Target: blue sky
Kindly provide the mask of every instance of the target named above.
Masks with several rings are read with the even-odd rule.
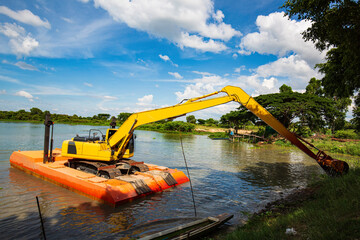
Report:
[[[12,1],[0,0],[0,110],[11,110],[28,109],[35,107],[55,113],[75,114],[83,116],[90,116],[100,113],[109,113],[114,116],[122,112],[135,112],[177,104],[181,99],[200,96],[218,90],[227,85],[239,86],[251,95],[278,92],[278,88],[285,83],[297,91],[303,91],[311,77],[322,78],[315,68],[315,64],[324,61],[325,52],[318,52],[311,42],[305,42],[300,33],[310,26],[309,22],[288,19],[280,8],[284,1],[272,0],[224,0],[220,1],[204,0],[69,0],[57,1],[35,0]],[[194,113],[197,118],[216,118],[236,108],[238,104],[228,104]]]

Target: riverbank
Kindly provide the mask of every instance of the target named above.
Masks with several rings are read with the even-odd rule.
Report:
[[[360,162],[355,163],[350,163],[352,167],[349,173],[345,176],[333,178],[326,176],[304,189],[297,190],[286,197],[269,204],[261,211],[252,215],[249,219],[246,224],[222,238],[223,239],[324,239],[359,239],[360,235]]]
[[[354,156],[360,156],[360,141],[356,139],[336,139],[329,137],[325,137],[327,138],[311,138],[305,139],[309,142],[315,146],[323,151],[330,153],[335,153],[346,154]],[[288,141],[283,140],[285,139],[279,139],[275,141],[274,140],[273,144],[286,147],[295,147]]]

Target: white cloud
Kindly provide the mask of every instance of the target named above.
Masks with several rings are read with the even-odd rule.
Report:
[[[301,33],[311,26],[311,22],[303,20],[301,21],[292,20],[285,16],[283,12],[270,13],[268,16],[258,16],[256,22],[259,29],[259,32],[250,33],[243,37],[241,41],[239,54],[243,54],[247,55],[253,52],[257,52],[261,54],[272,54],[283,57],[290,53],[294,53],[307,62],[311,66],[321,62],[325,59],[326,52],[320,53],[314,46],[313,42],[309,41],[306,42],[302,37]]]
[[[274,93],[279,91],[278,80],[276,77],[266,78],[262,77],[257,74],[255,74],[248,76],[244,76],[244,75],[237,78],[238,82],[236,83],[241,86],[247,93],[253,96],[256,96],[261,94],[265,94]]]
[[[217,91],[221,89],[228,81],[217,75],[213,75],[209,76],[204,75],[200,78],[192,80],[193,84],[188,84],[185,88],[184,92],[176,92],[175,95],[177,96],[177,100],[180,101],[184,99],[187,99],[197,97]]]
[[[73,23],[74,21],[68,18],[62,17],[61,19],[68,23]]]
[[[92,87],[94,86],[90,83],[84,82],[84,85],[88,87]]]
[[[204,76],[209,76],[216,75],[208,72],[193,71],[192,70],[193,73],[198,74]]]
[[[213,18],[218,22],[222,22],[223,21],[224,15],[222,11],[221,10],[217,10],[216,13],[213,14]]]
[[[6,90],[0,90],[0,95],[3,95],[7,93]]]
[[[154,36],[167,39],[181,47],[190,47],[201,51],[218,52],[225,50],[226,47],[223,41],[227,41],[233,37],[241,35],[241,33],[232,28],[231,25],[223,23],[224,14],[220,11],[214,11],[214,4],[212,0],[199,0],[195,1],[185,0],[155,0],[151,1],[145,0],[135,0],[131,1],[123,0],[118,1],[114,0],[95,0],[95,6],[103,8],[112,16],[115,21],[126,23],[129,27],[146,32]]]
[[[6,36],[10,39],[9,44],[10,47],[13,53],[19,56],[22,55],[29,55],[31,51],[35,49],[39,46],[39,42],[36,39],[32,38],[31,34],[26,34],[24,28],[14,23],[13,24],[7,23],[3,23],[5,24],[0,25],[0,33],[4,34]]]
[[[109,96],[104,96],[103,98],[106,100],[117,100],[117,97]]]
[[[246,67],[243,65],[237,68],[235,68],[234,72],[236,73],[240,73],[241,71],[246,70]]]
[[[24,97],[28,99],[29,101],[33,102],[34,97],[29,93],[25,91],[21,91],[23,90],[16,92],[15,95],[18,96]]]
[[[170,61],[170,59],[167,55],[163,55],[159,54],[159,57],[166,62],[166,61]]]
[[[296,55],[292,55],[288,57],[280,58],[273,62],[260,66],[256,70],[257,74],[261,77],[286,77],[291,84],[293,88],[297,88],[304,89],[308,83],[309,80],[313,77],[322,78],[321,74],[313,68],[309,66],[307,62]]]
[[[24,70],[37,71],[38,71],[40,70],[36,67],[30,64],[20,61],[19,61],[15,63],[10,62],[6,60],[2,60],[2,63],[16,66]]]
[[[241,55],[251,55],[252,52],[251,51],[247,51],[243,49],[236,51]]]
[[[188,99],[201,96],[218,91],[227,85],[237,85],[236,82],[227,79],[217,75],[208,73],[194,71],[199,74],[203,77],[190,80],[194,83],[186,85],[184,91],[179,91],[175,93],[179,102],[184,99]],[[223,115],[239,107],[239,104],[231,102],[229,103],[220,105],[192,113],[198,118],[206,119],[211,118],[219,119]],[[220,94],[215,97],[224,96],[224,94]]]
[[[19,80],[9,77],[1,75],[0,76],[0,81],[10,82],[11,83],[15,83],[17,84],[21,83]]]
[[[181,35],[179,44],[180,48],[187,47],[193,48],[196,49],[206,52],[213,52],[218,53],[227,49],[227,48],[224,43],[216,41],[215,42],[212,38],[206,42],[203,37],[200,37],[196,35],[191,35],[187,33],[182,32]]]
[[[183,79],[183,75],[182,77],[178,72],[169,72],[167,73],[173,76],[177,79]]]
[[[38,27],[44,27],[50,29],[51,27],[50,23],[46,20],[41,20],[39,16],[35,15],[30,11],[26,9],[24,10],[14,11],[10,9],[5,6],[0,6],[0,14],[4,14],[13,19],[23,23]]]
[[[22,69],[26,70],[35,71],[39,71],[37,70],[39,69],[34,66],[21,61],[18,62],[14,64],[14,65]]]
[[[271,79],[264,79],[263,84],[262,82],[262,86],[267,88],[269,89],[273,89],[276,83],[277,83],[277,79],[273,77],[269,78]]]
[[[175,64],[167,55],[163,55],[159,54],[159,57],[166,62],[169,61],[173,66],[178,67],[178,64]]]
[[[311,77],[322,78],[322,76],[318,71],[314,69],[315,64],[323,61],[327,52],[321,53],[317,50],[312,42],[305,42],[301,33],[311,26],[311,22],[307,21],[299,21],[291,20],[282,13],[276,12],[265,16],[258,16],[256,23],[258,27],[258,32],[250,33],[243,37],[239,46],[240,47],[239,54],[246,55],[256,52],[260,54],[272,54],[278,56],[277,60],[257,67],[257,68],[248,71],[252,72],[250,76],[242,75],[238,77],[239,84],[255,95],[272,93],[277,92],[279,88],[282,84],[286,84],[299,91],[303,91]],[[243,70],[238,68],[234,71],[239,73]]]
[[[39,46],[39,42],[37,41],[29,35],[23,38],[17,39],[11,39],[9,43],[12,50],[16,55],[29,55],[31,51]]]
[[[238,57],[238,56],[235,52],[232,56],[233,59],[237,59]]]
[[[147,107],[145,106],[150,106],[154,105],[152,103],[153,99],[153,95],[145,95],[144,97],[140,98],[138,98],[138,102],[136,103],[137,105]]]

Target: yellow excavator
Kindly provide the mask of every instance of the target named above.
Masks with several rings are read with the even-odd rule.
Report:
[[[70,140],[64,141],[62,145],[62,156],[73,158],[69,162],[70,167],[87,172],[93,173],[102,177],[111,178],[127,173],[128,174],[135,171],[148,171],[147,166],[141,162],[136,162],[127,158],[134,156],[134,131],[138,126],[166,119],[173,119],[177,117],[183,116],[188,113],[223,104],[233,101],[240,103],[267,124],[309,156],[317,161],[320,166],[330,175],[341,175],[347,173],[349,169],[348,164],[343,161],[334,159],[303,139],[288,130],[264,108],[245,92],[241,88],[232,86],[226,86],[222,90],[199,97],[186,100],[174,106],[156,109],[132,114],[117,130],[114,123],[107,131],[104,135],[98,130],[90,129],[88,137],[81,137],[77,136]],[[305,144],[316,149],[317,154],[310,150]],[[211,97],[225,92],[226,96]]]

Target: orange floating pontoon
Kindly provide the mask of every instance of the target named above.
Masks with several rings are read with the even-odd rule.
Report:
[[[21,151],[15,152],[11,155],[10,160],[11,166],[17,168],[35,176],[94,199],[99,200],[114,205],[153,193],[162,191],[169,188],[190,181],[183,172],[176,169],[171,169],[151,164],[146,164],[150,171],[143,172],[139,172],[129,175],[123,175],[112,179],[108,179],[74,169],[67,166],[68,158],[61,156],[61,149],[55,149],[53,153],[54,158],[54,162],[48,163],[43,163],[43,151]]]

